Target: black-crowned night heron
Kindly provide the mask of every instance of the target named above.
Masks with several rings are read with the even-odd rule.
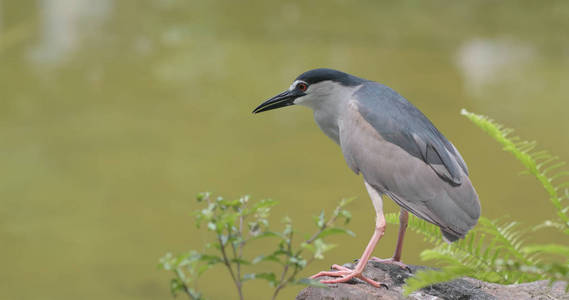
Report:
[[[355,277],[378,287],[380,283],[366,277],[362,273],[376,245],[384,233],[386,222],[383,214],[382,195],[387,195],[401,207],[398,239],[394,255],[391,259],[371,259],[406,266],[400,261],[404,236],[409,212],[424,220],[439,226],[445,240],[452,243],[462,237],[476,224],[480,214],[480,205],[477,194],[469,179],[467,166],[458,151],[419,110],[396,92],[387,86],[332,69],[316,69],[300,74],[288,89],[258,106],[252,113],[261,112],[296,104],[311,107],[314,112],[315,121],[324,133],[340,146],[348,166],[357,174],[362,173],[365,185],[375,208],[376,216],[375,231],[354,270],[338,265],[331,266],[337,271],[323,271],[311,277],[331,276],[340,278],[321,282],[326,283],[346,282]]]

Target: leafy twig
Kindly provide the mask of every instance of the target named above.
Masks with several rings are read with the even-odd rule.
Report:
[[[191,287],[202,273],[214,265],[221,263],[226,267],[236,287],[240,299],[244,298],[242,286],[245,282],[252,279],[261,279],[266,280],[275,288],[271,299],[276,298],[281,290],[291,283],[300,284],[317,285],[321,286],[320,283],[306,279],[295,280],[299,273],[315,259],[323,258],[323,253],[334,246],[325,243],[322,239],[329,235],[343,233],[353,234],[349,230],[333,226],[337,219],[343,216],[348,222],[351,214],[343,208],[349,201],[343,200],[333,213],[331,218],[326,221],[323,211],[317,218],[318,230],[309,238],[300,244],[300,248],[296,249],[293,240],[295,234],[290,219],[286,218],[283,233],[270,231],[268,219],[270,208],[277,203],[271,200],[263,200],[248,206],[249,197],[245,197],[232,201],[226,200],[220,197],[213,200],[208,192],[197,196],[198,202],[204,203],[206,207],[194,213],[198,228],[205,223],[208,230],[214,232],[215,241],[211,246],[219,251],[219,256],[199,253],[195,251],[191,251],[187,254],[174,257],[170,254],[165,255],[161,260],[160,266],[165,270],[174,271],[175,277],[171,283],[172,293],[183,292],[192,300],[202,300],[203,296]],[[254,259],[253,263],[264,261],[270,261],[277,262],[282,265],[283,269],[278,280],[274,273],[253,273],[242,275],[243,266],[250,264],[243,256],[244,249],[250,242],[267,237],[278,237],[279,241],[277,249],[268,255],[261,255]],[[313,253],[308,260],[302,257],[303,251],[308,249]],[[227,250],[228,243],[232,250]]]

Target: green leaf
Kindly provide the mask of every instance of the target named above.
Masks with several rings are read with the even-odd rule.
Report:
[[[202,254],[199,256],[199,260],[205,262],[210,265],[216,264],[221,262],[223,261],[221,257],[214,255],[210,255]]]
[[[193,288],[189,288],[188,291],[192,298],[192,299],[197,300],[205,300],[205,299],[202,294],[198,292],[194,289]]]
[[[298,267],[302,270],[307,265],[307,261],[301,257],[297,256],[293,256],[289,258],[289,262],[294,265]]]
[[[184,291],[184,284],[181,280],[177,278],[173,278],[170,282],[170,291],[173,296],[176,296],[178,292],[180,292]]]
[[[158,267],[164,270],[170,271],[171,269],[172,271],[172,254],[169,252],[159,259],[159,262]]]
[[[316,239],[313,244],[314,244],[315,249],[314,254],[314,258],[318,259],[322,259],[324,258],[323,253],[324,253],[330,250],[335,247],[337,246],[333,244],[328,244],[323,241],[323,240],[319,238],[320,239]]]
[[[559,192],[565,183],[561,183],[555,186],[555,180],[565,175],[569,175],[569,171],[561,171],[553,175],[548,174],[546,172],[563,165],[563,163],[558,163],[558,157],[551,155],[546,151],[542,151],[531,153],[528,152],[528,148],[533,147],[533,142],[522,141],[517,137],[512,138],[507,136],[514,130],[508,129],[504,129],[504,127],[485,116],[471,113],[463,109],[460,114],[464,115],[471,121],[487,133],[495,140],[502,145],[504,150],[509,152],[517,159],[518,159],[530,174],[534,176],[549,195],[549,199],[555,208],[561,224],[564,224],[565,228],[562,232],[569,234],[569,215],[563,211],[561,201],[562,197]]]
[[[209,192],[201,192],[203,193],[199,193],[196,197],[197,202],[201,202],[206,199],[209,198],[210,194]]]
[[[249,195],[245,195],[241,197],[240,197],[239,201],[241,204],[245,204],[249,202],[250,198],[250,196]]]
[[[256,274],[254,273],[247,273],[249,274],[244,274],[242,278],[241,279],[242,283],[243,282],[256,279]]]
[[[449,267],[445,268],[441,271],[433,270],[421,270],[416,273],[414,277],[407,279],[406,284],[404,288],[404,295],[407,296],[413,292],[420,289],[437,283],[449,281],[455,279],[459,277],[468,276],[474,272],[471,269],[466,267],[462,267]]]
[[[324,211],[323,209],[319,215],[314,217],[315,223],[316,224],[318,228],[322,228],[325,224],[325,216]]]
[[[341,210],[339,214],[345,218],[345,220],[344,224],[348,224],[350,221],[352,217],[352,214],[347,210]]]
[[[216,223],[212,222],[208,222],[207,226],[209,230],[214,231],[218,230],[217,229]]]
[[[248,261],[240,258],[234,258],[229,260],[231,261],[229,262],[236,263],[244,265],[249,265],[252,263]]]
[[[344,198],[340,201],[339,206],[341,208],[345,207],[346,206],[356,199],[358,197],[351,197],[349,198]]]
[[[268,237],[277,237],[282,239],[286,239],[286,237],[282,234],[278,232],[269,231],[265,231],[251,238],[251,240],[255,240]]]
[[[279,263],[279,264],[283,264],[279,258],[275,255],[266,255],[268,256],[262,255],[260,255],[256,257],[252,260],[253,265],[263,261],[271,261]]]
[[[355,237],[355,234],[351,231],[347,229],[335,227],[331,227],[333,228],[327,228],[321,232],[318,236],[320,238],[324,238],[330,235],[341,234],[345,234]]]
[[[433,249],[426,249],[422,251],[420,255],[421,259],[425,261],[432,260],[438,260],[447,264],[452,265],[461,265],[460,259],[454,255],[448,255],[451,254],[448,250],[447,252],[448,246],[446,245],[442,245],[438,247]]]
[[[242,281],[245,281],[257,279],[262,279],[268,281],[271,286],[275,287],[278,283],[276,279],[276,275],[274,273],[270,272],[267,272],[263,273],[255,273],[245,274],[242,279]]]
[[[546,228],[554,228],[559,230],[562,231],[565,229],[565,225],[558,222],[556,222],[549,220],[544,221],[544,222],[533,227],[532,230],[535,231]]]
[[[253,206],[256,208],[263,208],[272,207],[278,204],[278,201],[271,199],[264,199],[258,202]]]
[[[286,225],[285,223],[285,227],[282,233],[282,235],[286,238],[282,240],[285,241],[287,244],[289,241],[289,237],[292,235],[293,231],[292,225],[291,223],[287,223]]]
[[[227,244],[229,236],[227,235],[220,235],[219,238],[221,242],[221,245],[225,246]]]
[[[223,227],[227,228],[231,228],[239,216],[238,213],[231,213],[225,212],[227,213],[222,214],[218,223],[218,228],[223,228]]]
[[[206,248],[209,249],[214,248],[218,250],[222,249],[221,248],[221,244],[220,246],[219,242],[215,241],[216,242],[208,243],[206,244]]]
[[[283,218],[284,228],[282,232],[276,232],[269,229],[269,211],[277,202],[270,199],[252,202],[247,195],[235,200],[229,200],[222,197],[214,197],[207,193],[201,193],[196,198],[201,207],[193,213],[197,227],[205,223],[206,230],[214,233],[209,235],[212,239],[206,243],[205,249],[213,253],[203,254],[193,251],[189,251],[177,256],[168,253],[161,258],[158,267],[173,272],[176,277],[171,283],[172,290],[178,292],[182,291],[194,299],[203,299],[203,296],[191,287],[203,273],[217,264],[224,263],[219,251],[225,250],[229,251],[246,246],[248,241],[271,237],[278,237],[276,250],[267,255],[260,255],[250,261],[241,257],[230,259],[231,264],[245,265],[268,261],[275,262],[288,268],[294,269],[294,273],[285,279],[284,284],[288,282],[293,283],[326,287],[317,281],[307,279],[295,280],[296,274],[309,263],[301,254],[303,248],[313,250],[314,257],[323,258],[323,253],[336,246],[322,242],[322,238],[334,234],[344,234],[355,235],[351,231],[341,228],[328,228],[326,223],[340,216],[348,222],[352,215],[343,208],[351,199],[341,201],[334,211],[331,218],[327,219],[323,210],[315,219],[317,225],[322,231],[319,238],[315,239],[312,245],[302,244],[300,249],[294,249],[292,240],[296,233],[293,228],[291,219],[287,217]],[[245,274],[242,278],[243,281],[255,279],[265,280],[274,287],[281,283],[275,274],[270,272]],[[248,254],[249,249],[245,247],[244,252]],[[226,245],[232,245],[229,250]]]
[[[551,254],[562,255],[569,259],[569,247],[567,246],[555,244],[546,244],[542,245],[532,245],[522,248],[522,251],[526,253],[537,253],[535,252],[546,253]]]
[[[306,249],[312,252],[315,252],[315,248],[314,245],[304,242],[299,246],[303,249]]]
[[[192,271],[190,272],[193,272],[195,276],[195,279],[199,278],[204,272],[210,269],[210,268],[214,266],[211,264],[201,264],[203,265],[195,266],[194,266]]]

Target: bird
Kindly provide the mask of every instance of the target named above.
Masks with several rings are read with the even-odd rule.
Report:
[[[265,101],[253,110],[254,114],[294,105],[305,106],[312,109],[315,121],[320,129],[340,147],[347,165],[356,175],[361,174],[367,191],[372,202],[376,216],[374,232],[362,255],[353,269],[334,264],[331,271],[323,271],[313,275],[312,279],[327,276],[333,279],[320,281],[326,284],[346,282],[356,278],[377,287],[385,285],[363,275],[363,271],[369,259],[377,261],[408,267],[400,261],[409,213],[439,227],[444,241],[451,243],[465,237],[466,233],[476,225],[481,210],[478,196],[470,180],[468,167],[457,149],[433,124],[422,112],[396,91],[385,85],[340,71],[326,68],[319,68],[307,71],[298,76],[287,90]],[[388,260],[370,256],[385,232],[386,222],[383,212],[383,195],[393,200],[400,208],[398,237],[393,257]]]

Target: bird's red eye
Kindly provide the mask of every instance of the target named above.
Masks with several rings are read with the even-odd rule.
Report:
[[[305,91],[307,90],[308,86],[306,83],[301,82],[297,84],[297,88],[304,92]]]

